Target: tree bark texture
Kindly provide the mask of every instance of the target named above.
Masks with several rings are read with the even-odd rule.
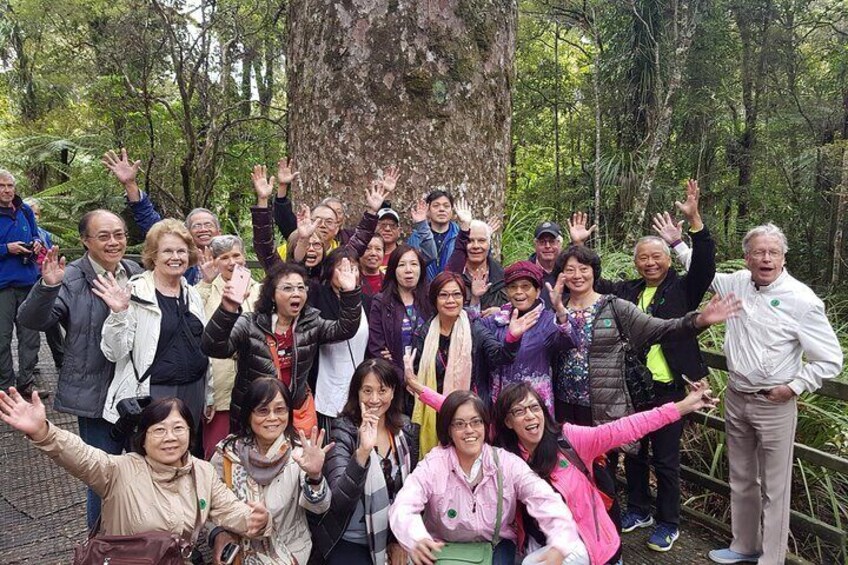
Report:
[[[294,0],[290,2],[288,46],[289,114],[289,154],[297,159],[303,181],[295,197],[310,203],[332,194],[354,204],[362,201],[363,189],[389,165],[397,165],[402,175],[392,199],[395,208],[406,210],[414,200],[432,189],[445,188],[468,198],[477,217],[488,221],[502,216],[510,152],[511,99],[517,8],[513,0]]]

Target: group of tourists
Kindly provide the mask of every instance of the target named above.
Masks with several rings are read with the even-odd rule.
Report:
[[[649,527],[648,548],[669,552],[680,532],[680,446],[686,414],[715,406],[697,336],[711,325],[724,323],[729,379],[723,396],[730,472],[732,543],[708,554],[713,563],[783,564],[787,550],[796,398],[841,373],[843,355],[820,298],[786,271],[786,236],[772,223],[755,227],[743,238],[744,270],[716,274],[716,244],[700,216],[698,183],[691,180],[677,208],[688,227],[665,212],[654,217],[655,234],[641,238],[632,251],[638,279],[604,279],[601,258],[587,243],[596,229],[581,212],[572,215],[565,231],[551,220],[537,226],[529,259],[502,266],[492,248],[494,226],[473,217],[470,205],[445,190],[433,190],[402,215],[389,201],[401,175],[391,166],[366,190],[361,204],[330,196],[317,203],[296,202],[291,187],[300,177],[294,160],[281,159],[271,176],[265,166],[253,167],[252,245],[264,277],[253,279],[243,239],[226,233],[213,211],[197,207],[182,220],[162,218],[135,180],[140,166],[123,151],[106,153],[102,162],[122,185],[137,228],[145,235],[140,264],[125,258],[129,228],[121,217],[105,209],[88,211],[78,221],[84,256],[68,263],[17,192],[13,174],[0,168],[0,417],[88,487],[87,520],[92,532],[83,549],[92,553],[103,535],[126,541],[167,531],[183,550],[179,560],[202,562],[196,539],[205,525],[214,563],[391,565],[453,563],[623,564],[621,534]],[[55,391],[36,391],[34,376],[41,333],[47,333],[59,374]],[[54,410],[78,417],[78,436],[48,421],[43,400],[52,394]],[[621,508],[614,478],[622,457],[627,487]],[[12,368],[12,331],[17,332],[18,370]],[[656,504],[650,495],[650,468],[656,476]]]

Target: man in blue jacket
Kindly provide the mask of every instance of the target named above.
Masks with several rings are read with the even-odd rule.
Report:
[[[17,324],[16,319],[18,308],[39,276],[36,258],[41,249],[35,217],[32,211],[16,193],[16,180],[8,170],[0,169],[0,389],[5,390],[14,385],[25,398],[30,397],[33,386],[33,371],[36,366],[41,334]],[[12,349],[13,329],[17,332],[19,365],[17,375],[13,366]]]
[[[434,190],[427,195],[425,199],[428,206],[427,214],[430,230],[435,241],[436,256],[427,266],[427,277],[430,281],[437,275],[445,270],[449,259],[453,252],[456,240],[460,230],[458,224],[452,221],[454,200],[453,196],[446,190]],[[407,244],[413,247],[421,248],[422,242],[418,233],[413,232],[407,240]]]

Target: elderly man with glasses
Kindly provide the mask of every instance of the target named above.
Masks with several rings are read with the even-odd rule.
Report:
[[[18,321],[24,326],[36,331],[44,331],[58,323],[66,332],[64,361],[59,373],[54,408],[60,412],[77,415],[79,425],[79,434],[84,442],[112,454],[121,454],[124,443],[112,438],[112,425],[101,416],[115,368],[104,356],[100,346],[102,326],[110,311],[106,304],[93,293],[94,281],[99,277],[112,277],[121,284],[126,284],[130,277],[142,271],[139,265],[124,259],[127,243],[127,229],[123,220],[112,212],[100,209],[85,213],[78,225],[81,242],[86,251],[82,257],[66,265],[56,246],[49,250],[42,265],[42,279],[34,286],[18,311]],[[89,490],[87,505],[88,524],[92,527],[100,512],[100,499]]]

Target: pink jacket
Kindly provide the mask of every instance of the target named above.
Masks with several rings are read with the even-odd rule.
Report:
[[[432,450],[407,478],[389,511],[390,526],[397,540],[408,549],[415,547],[418,541],[426,538],[452,542],[474,542],[493,540],[497,506],[497,479],[492,450],[497,449],[503,481],[503,508],[500,538],[516,541],[517,534],[514,526],[517,502],[522,502],[538,523],[552,545],[565,555],[569,554],[580,541],[577,528],[569,510],[559,495],[517,456],[502,449],[485,445],[482,457],[482,479],[473,493],[466,480],[453,447],[438,447]]]
[[[561,462],[551,476],[551,484],[565,501],[576,522],[580,536],[588,551],[591,563],[597,565],[608,563],[620,546],[620,537],[605,508],[604,503],[597,491],[582,472],[568,463],[563,467]],[[680,419],[680,414],[673,402],[652,410],[638,413],[598,427],[589,427],[567,424],[563,425],[562,433],[583,461],[587,468],[591,470],[593,462],[597,457],[621,445],[635,441],[648,434]],[[435,391],[426,388],[420,396],[421,401],[437,410],[441,407],[444,397]],[[560,461],[566,460],[562,455]]]

